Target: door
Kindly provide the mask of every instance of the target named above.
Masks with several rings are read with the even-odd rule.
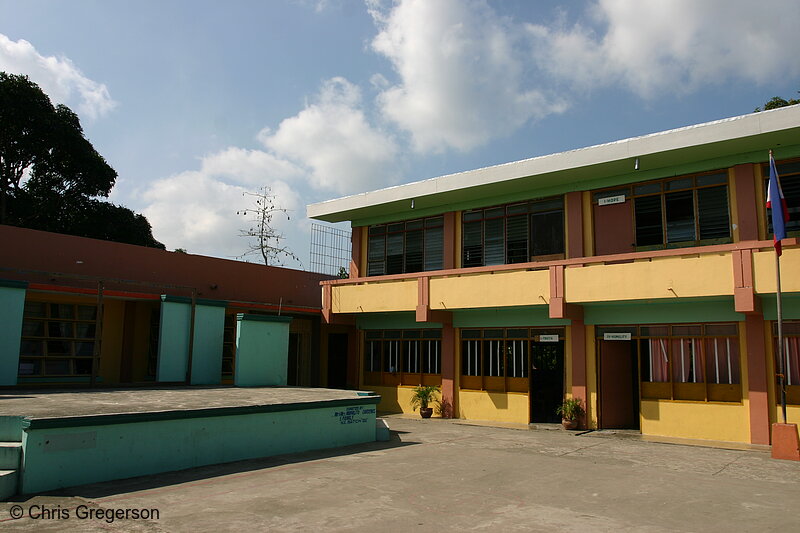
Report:
[[[633,224],[632,201],[629,199],[622,203],[606,205],[593,205],[593,209],[595,244],[595,255],[608,255],[633,252],[635,248],[635,240]]]
[[[564,395],[564,341],[550,343],[546,342],[531,342],[531,351],[530,394],[530,421],[542,423],[560,423],[560,416],[556,414],[556,409],[562,402]]]
[[[639,429],[639,406],[638,367],[634,341],[628,340],[600,340],[599,345],[599,390],[600,394],[599,417],[599,424],[601,429],[617,428],[622,429]]]
[[[327,388],[344,389],[347,387],[347,363],[348,341],[348,335],[346,334],[330,334],[328,337],[328,349]]]

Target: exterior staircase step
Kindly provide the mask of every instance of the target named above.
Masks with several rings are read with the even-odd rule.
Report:
[[[18,470],[0,470],[0,501],[5,500],[16,494],[18,487]]]
[[[22,452],[22,444],[19,442],[0,442],[0,470],[14,470],[19,469]]]

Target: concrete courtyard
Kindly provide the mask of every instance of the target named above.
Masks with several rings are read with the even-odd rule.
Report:
[[[580,435],[564,431],[490,427],[446,420],[388,417],[393,439],[389,442],[242,462],[85,486],[0,504],[0,529],[7,531],[277,531],[644,531],[799,531],[800,519],[795,506],[800,499],[800,463],[772,460],[764,449],[727,449],[649,442],[620,433],[597,432]]]

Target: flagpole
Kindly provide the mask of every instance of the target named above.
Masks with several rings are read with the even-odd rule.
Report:
[[[785,364],[783,352],[782,317],[781,283],[780,260],[780,255],[776,253],[776,293],[777,315],[777,331],[778,343],[777,358],[779,362],[778,367],[780,394],[783,423],[787,424],[787,409],[786,398],[785,375],[784,368]]]

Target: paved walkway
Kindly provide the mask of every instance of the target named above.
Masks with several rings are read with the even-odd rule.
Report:
[[[609,531],[759,531],[800,531],[797,503],[800,499],[800,463],[771,460],[766,452],[757,450],[728,450],[648,442],[593,432],[580,436],[565,431],[536,431],[468,425],[457,421],[390,418],[392,442],[230,464],[75,488],[56,495],[38,496],[0,504],[0,529],[12,531],[230,531]],[[77,517],[128,509],[158,509],[158,520],[120,519],[111,523]],[[20,505],[26,517],[15,521],[9,518],[13,505]],[[51,518],[30,519],[27,514],[42,515],[45,508]]]

